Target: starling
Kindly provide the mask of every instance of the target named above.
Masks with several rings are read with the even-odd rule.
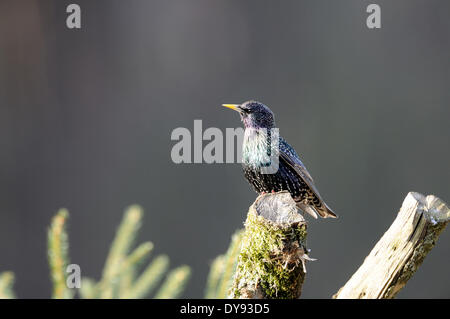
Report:
[[[271,137],[275,128],[274,114],[268,107],[261,103],[256,101],[249,101],[242,104],[222,104],[226,107],[238,111],[245,128],[242,153],[242,163],[245,177],[258,194],[273,192],[288,191],[301,210],[310,214],[315,218],[319,215],[324,218],[336,218],[337,216],[326,204],[321,197],[315,185],[311,176],[301,161],[295,150],[279,135],[278,150],[275,150],[278,156],[278,169],[273,173],[265,173],[262,168],[268,165],[267,160],[267,155],[274,151],[273,142]]]

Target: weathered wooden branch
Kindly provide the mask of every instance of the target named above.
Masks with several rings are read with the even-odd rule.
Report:
[[[306,241],[306,222],[297,210],[296,204],[287,191],[274,194],[267,194],[259,196],[250,208],[245,225],[245,232],[243,236],[236,271],[230,293],[230,298],[296,298],[300,296],[305,274],[305,260],[312,260],[307,256]]]
[[[450,211],[447,205],[438,198],[432,195],[424,196],[418,193],[410,192],[406,197],[395,221],[372,250],[358,270],[333,298],[357,298],[380,299],[393,298],[405,285],[421,264],[425,257],[434,246],[440,234],[446,226],[450,219]]]

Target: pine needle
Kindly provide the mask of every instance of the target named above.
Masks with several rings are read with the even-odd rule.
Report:
[[[137,279],[131,288],[129,292],[125,294],[124,298],[130,298],[134,299],[146,297],[154,288],[161,279],[162,275],[167,271],[169,265],[169,261],[168,257],[164,255],[159,255],[161,256],[156,257],[152,262]]]
[[[66,283],[67,277],[66,269],[68,264],[68,237],[65,229],[65,225],[69,214],[66,209],[61,209],[53,218],[48,233],[48,258],[53,286],[52,298],[61,299],[72,298],[73,294],[72,290],[68,288]]]
[[[223,269],[223,274],[220,283],[219,282],[216,298],[224,299],[228,297],[228,293],[233,281],[233,277],[235,273],[239,254],[240,250],[241,242],[244,231],[240,230],[234,233],[232,237],[231,243],[229,247],[225,256]]]
[[[205,298],[210,299],[217,298],[218,286],[223,274],[225,262],[225,255],[219,255],[219,256],[215,258],[211,264],[210,270],[207,281],[205,293]]]
[[[1,273],[0,274],[0,299],[11,299],[15,298],[12,288],[14,281],[14,274],[11,272],[3,272]]]
[[[133,205],[128,208],[125,213],[121,223],[117,231],[104,267],[102,280],[100,282],[101,298],[113,298],[116,294],[116,290],[119,283],[119,276],[123,262],[133,243],[141,224],[142,210],[139,206]]]
[[[155,296],[155,299],[169,299],[178,298],[184,289],[187,282],[190,276],[191,272],[190,268],[184,265],[177,268],[171,271]]]

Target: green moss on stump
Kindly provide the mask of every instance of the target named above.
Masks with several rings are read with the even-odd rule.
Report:
[[[241,249],[233,285],[230,292],[230,298],[270,298],[285,299],[298,298],[301,293],[301,288],[305,275],[302,263],[302,259],[306,251],[306,222],[296,211],[295,203],[287,202],[289,210],[295,210],[296,217],[289,216],[287,222],[273,221],[265,218],[255,208],[257,201],[249,210],[245,225],[246,229],[242,240]],[[286,201],[291,199],[281,194],[267,194],[266,196],[279,196],[276,200]],[[262,196],[256,200],[265,200]],[[264,208],[271,210],[274,206]]]

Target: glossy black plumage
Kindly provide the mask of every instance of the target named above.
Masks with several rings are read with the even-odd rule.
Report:
[[[317,214],[324,218],[331,217],[337,217],[322,199],[315,185],[311,176],[295,151],[282,137],[279,137],[278,149],[274,149],[270,147],[270,143],[272,134],[277,134],[273,130],[275,127],[274,117],[269,108],[261,103],[254,101],[250,101],[234,107],[227,106],[239,112],[245,127],[245,134],[243,144],[243,168],[245,177],[257,193],[285,191],[289,191],[293,199],[296,201],[299,208],[317,218]],[[262,168],[269,164],[267,159],[270,152],[276,152],[279,160],[278,169],[275,173],[269,174],[264,174]]]

